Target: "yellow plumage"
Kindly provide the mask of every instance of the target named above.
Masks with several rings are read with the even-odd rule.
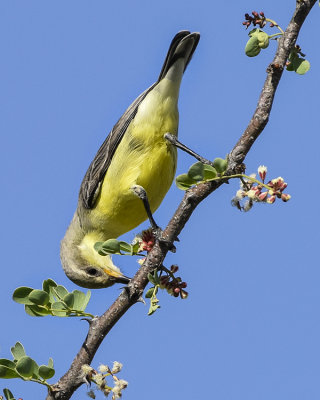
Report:
[[[148,195],[151,211],[154,212],[159,206],[172,183],[176,169],[177,151],[164,137],[165,133],[177,134],[179,118],[177,105],[181,80],[185,69],[199,40],[199,35],[184,31],[177,34],[172,42],[158,82],[141,95],[129,108],[101,147],[90,167],[82,183],[77,210],[61,245],[61,258],[64,269],[69,278],[81,286],[90,287],[108,287],[116,281],[123,282],[125,278],[109,257],[100,256],[93,248],[95,242],[117,237],[134,228],[148,218],[142,202],[133,192],[132,188],[137,185],[142,186]]]

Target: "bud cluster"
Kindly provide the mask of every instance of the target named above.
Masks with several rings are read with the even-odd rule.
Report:
[[[182,299],[186,299],[188,296],[188,292],[184,290],[187,286],[186,282],[182,281],[181,277],[175,277],[174,275],[178,270],[179,269],[177,265],[172,265],[170,269],[170,274],[165,275],[160,277],[160,283],[159,287],[166,290],[171,295],[175,297],[179,297],[179,295]]]
[[[245,15],[245,20],[242,24],[246,26],[247,29],[252,23],[255,27],[257,25],[261,28],[263,28],[266,24],[266,19],[263,11],[262,11],[259,13],[255,11],[252,11],[253,18],[252,16],[250,16],[247,12]]]
[[[148,229],[143,231],[142,231],[141,235],[138,239],[140,243],[140,245],[138,251],[145,251],[150,252],[153,247],[155,243],[155,237],[151,228]]]
[[[279,177],[271,180],[266,184],[264,184],[266,176],[267,171],[267,167],[261,165],[258,169],[258,173],[262,182],[262,184],[249,179],[243,179],[241,183],[241,188],[237,191],[236,195],[232,200],[232,204],[241,210],[245,211],[249,211],[252,207],[254,202],[262,202],[272,204],[275,202],[276,198],[280,198],[282,201],[287,202],[292,197],[288,194],[283,193],[287,186],[287,184],[282,177]],[[249,176],[253,179],[257,176],[253,174]],[[246,198],[247,198],[242,206],[241,201]]]
[[[96,384],[96,390],[100,390],[106,398],[112,392],[112,400],[120,399],[122,395],[122,390],[128,386],[128,382],[124,380],[117,377],[116,374],[120,372],[122,368],[122,364],[116,361],[114,361],[112,369],[106,365],[99,365],[99,372],[94,369],[90,366],[85,364],[82,367],[83,380],[90,386],[92,382]],[[114,383],[113,387],[108,386],[106,379],[108,376],[112,376]],[[90,390],[87,394],[90,398],[95,399],[96,397],[94,390]]]

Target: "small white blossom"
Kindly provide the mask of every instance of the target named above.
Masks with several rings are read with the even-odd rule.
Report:
[[[111,372],[114,374],[116,374],[120,372],[123,366],[124,365],[119,362],[115,361],[113,364],[113,366]]]
[[[86,375],[90,374],[90,373],[95,370],[89,365],[85,364],[81,367],[83,373]]]
[[[110,370],[108,366],[103,364],[102,363],[99,367],[99,371],[102,373],[106,373],[111,371]]]

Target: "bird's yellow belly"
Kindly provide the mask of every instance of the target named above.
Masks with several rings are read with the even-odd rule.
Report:
[[[148,218],[142,202],[131,190],[132,186],[139,185],[146,190],[151,208],[153,212],[158,208],[171,185],[175,174],[177,154],[176,149],[163,138],[163,134],[168,131],[176,133],[177,127],[177,122],[174,118],[172,123],[168,123],[160,129],[161,133],[155,134],[151,125],[145,127],[151,140],[146,140],[145,134],[135,131],[134,136],[127,130],[115,153],[102,185],[101,191],[95,207],[92,211],[92,221],[95,228],[105,235],[105,239],[118,236],[134,228]]]

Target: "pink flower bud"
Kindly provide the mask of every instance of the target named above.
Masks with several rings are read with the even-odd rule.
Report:
[[[273,195],[271,196],[267,199],[267,203],[272,204],[275,202],[276,198],[276,197],[277,196]]]
[[[258,196],[260,201],[265,201],[267,197],[268,193],[269,192],[263,192],[258,195],[260,196]]]
[[[260,177],[263,182],[264,182],[266,175],[267,171],[267,167],[263,165],[261,165],[260,167],[259,165],[258,172]]]
[[[289,199],[290,201],[291,196],[288,194],[286,194],[282,193],[281,197],[282,201],[287,202]]]

